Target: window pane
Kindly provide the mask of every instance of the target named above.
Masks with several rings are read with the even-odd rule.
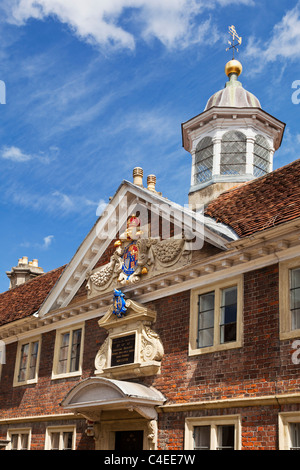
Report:
[[[198,340],[198,346],[199,348],[204,347],[208,347],[213,345],[214,333],[214,331],[212,327],[211,329],[201,330],[199,331]]]
[[[300,288],[300,268],[295,269],[291,270],[291,287],[292,289],[296,288]]]
[[[21,352],[20,361],[20,365],[18,377],[18,381],[21,382],[26,380],[26,373],[28,357],[29,349],[29,343],[22,345]]]
[[[290,431],[291,445],[291,449],[289,450],[300,450],[300,423],[291,423],[290,426]]]
[[[207,181],[211,179],[212,175],[213,161],[213,143],[211,137],[206,137],[201,140],[197,146],[196,150],[195,163],[195,179],[194,184],[202,183]]]
[[[52,432],[50,436],[51,442],[51,450],[59,450],[59,443],[60,433],[58,432]]]
[[[59,356],[58,370],[58,374],[67,372],[68,351],[69,347],[69,340],[70,334],[66,333],[61,336],[61,344]]]
[[[81,339],[81,329],[73,331],[72,342],[71,359],[70,368],[70,372],[76,371],[79,370],[80,351]]]
[[[293,330],[298,329],[300,329],[300,309],[295,309],[297,310],[292,311],[292,328]]]
[[[291,273],[291,278],[290,299],[290,305],[292,320],[292,329],[296,329],[300,328],[300,270],[299,268],[297,269],[291,270],[290,275]]]
[[[18,448],[18,434],[12,434],[10,439],[11,441],[11,449],[13,450],[17,450]]]
[[[221,343],[224,343],[236,340],[236,332],[237,310],[237,286],[229,288],[222,290],[221,310],[220,333],[220,339]]]
[[[28,435],[27,433],[25,434],[21,434],[21,450],[28,450]]]
[[[199,305],[198,326],[198,330],[197,343],[198,347],[205,347],[213,345],[214,329],[214,308],[215,296],[214,292],[210,292],[199,296]]]
[[[210,448],[210,426],[198,426],[194,428],[194,450],[209,450]]]
[[[38,351],[38,347],[39,343],[37,342],[35,342],[31,344],[31,352],[29,370],[29,374],[28,379],[34,379],[36,374],[36,368]]]
[[[72,450],[72,446],[73,434],[72,432],[63,432],[63,450]]]
[[[253,172],[254,176],[259,177],[269,172],[270,166],[270,149],[267,141],[262,135],[257,135],[255,140],[254,149],[254,165]]]
[[[223,425],[217,427],[217,433],[218,445],[217,450],[234,450],[234,426],[232,425]]]
[[[300,309],[300,288],[293,288],[295,289],[291,289],[291,308],[292,310],[296,309]]]
[[[232,131],[225,133],[222,139],[221,148],[221,154],[220,171],[222,175],[229,175],[244,174],[246,169],[246,137],[243,133],[236,131]]]

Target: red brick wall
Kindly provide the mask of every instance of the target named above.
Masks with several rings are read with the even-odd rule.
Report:
[[[273,394],[299,392],[299,366],[291,363],[292,341],[279,341],[279,330],[278,265],[244,274],[244,296],[243,347],[224,351],[189,357],[188,352],[190,306],[190,292],[184,292],[155,301],[147,305],[157,311],[157,320],[153,328],[160,336],[164,346],[165,353],[161,366],[161,374],[154,377],[146,377],[139,381],[157,388],[165,395],[169,403],[181,403],[228,398],[254,397]],[[86,321],[83,369],[83,377],[57,380],[51,381],[55,336],[55,331],[42,335],[42,351],[38,384],[12,388],[17,342],[7,346],[7,363],[3,368],[0,384],[0,402],[1,418],[63,412],[59,404],[70,389],[79,380],[94,375],[94,360],[97,352],[106,336],[106,332],[98,328],[97,319]],[[161,449],[183,449],[185,417],[222,415],[240,413],[242,417],[242,448],[255,448],[276,449],[278,445],[278,417],[279,407],[253,407],[222,410],[212,410],[184,413],[160,413],[159,418],[159,445]],[[34,424],[36,432],[32,439],[33,446],[38,447],[45,429],[45,423]],[[79,446],[91,445],[92,439],[86,437],[83,431],[78,434]],[[6,437],[6,426],[0,426],[0,437]],[[84,420],[81,425],[83,430],[85,425]]]
[[[150,305],[157,310],[157,321],[154,329],[160,334],[165,350],[165,355],[162,362],[161,375],[154,378],[152,383],[164,393],[171,402],[178,402],[197,401],[201,400],[269,395],[279,391],[299,391],[300,380],[298,376],[300,368],[291,361],[292,345],[293,340],[284,342],[279,341],[279,305],[278,282],[278,265],[244,274],[243,347],[189,357],[188,350],[190,303],[190,292],[185,292],[155,301]]]
[[[186,292],[166,299],[156,301],[152,305],[159,314],[155,328],[162,338],[165,350],[160,376],[155,377],[151,384],[163,392],[169,402],[179,403],[227,398],[254,397],[284,393],[300,392],[299,366],[292,363],[291,357],[293,340],[279,341],[279,290],[278,265],[244,274],[243,347],[224,351],[189,357],[188,352],[190,293]],[[278,445],[278,413],[280,409],[276,407],[251,407],[235,411],[241,414],[243,427],[242,442],[243,448],[257,448],[276,449]],[[160,445],[162,449],[180,449],[183,445],[184,414],[171,414],[160,415]],[[209,416],[215,414],[233,414],[233,409],[219,411],[207,410],[203,416]]]
[[[3,367],[0,383],[0,419],[64,413],[59,404],[71,388],[80,380],[94,374],[94,360],[97,352],[106,334],[100,330],[97,324],[97,318],[86,322],[85,327],[85,338],[83,367],[84,371],[82,377],[77,377],[65,379],[51,380],[55,340],[55,331],[50,332],[42,335],[42,342],[41,357],[38,382],[32,385],[12,387],[17,347],[17,343],[12,343],[6,347],[6,363]],[[44,449],[46,426],[74,424],[71,420],[64,420],[44,422],[33,422],[29,424],[11,424],[9,428],[32,427],[31,449]],[[94,439],[85,435],[86,424],[84,419],[73,421],[76,425],[77,449],[94,449]],[[5,439],[8,425],[0,425],[0,438]]]
[[[178,450],[183,449],[184,443],[184,427],[186,418],[224,416],[237,414],[241,416],[241,450],[278,450],[278,413],[281,411],[279,406],[264,406],[262,407],[236,408],[231,408],[220,410],[207,410],[184,413],[168,413],[159,415],[159,450]],[[290,411],[289,407],[284,411]],[[297,408],[300,412],[300,407]]]

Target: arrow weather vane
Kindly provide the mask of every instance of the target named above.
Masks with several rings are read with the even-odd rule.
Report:
[[[227,48],[226,51],[228,51],[232,49],[233,53],[233,60],[234,58],[235,49],[238,53],[239,51],[237,46],[242,44],[242,37],[239,37],[234,26],[233,25],[229,27],[229,33],[232,37],[232,42],[228,40],[228,44],[231,46]],[[237,44],[236,45],[235,40],[237,40]]]

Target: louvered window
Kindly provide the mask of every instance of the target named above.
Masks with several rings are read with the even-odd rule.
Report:
[[[242,175],[246,173],[246,136],[242,133],[238,131],[231,131],[224,134],[222,139],[221,148],[220,174],[229,176],[234,175]]]
[[[198,144],[196,149],[195,168],[195,179],[194,184],[204,183],[212,179],[213,159],[213,142],[211,137],[204,137]]]
[[[257,135],[255,139],[254,148],[254,166],[253,173],[255,177],[259,177],[264,175],[270,171],[270,148],[266,139],[262,135]]]

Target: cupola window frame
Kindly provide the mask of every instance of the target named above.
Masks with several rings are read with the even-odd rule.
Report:
[[[247,152],[247,136],[242,132],[238,130],[230,130],[223,134],[221,144],[220,169],[220,176],[238,176],[246,174]]]
[[[195,185],[205,183],[212,179],[213,170],[214,150],[214,146],[212,137],[207,136],[200,140],[196,147],[195,154],[195,162],[194,183]]]
[[[271,149],[267,140],[262,134],[256,134],[254,143],[253,160],[253,175],[256,177],[260,177],[265,175],[271,171]]]

